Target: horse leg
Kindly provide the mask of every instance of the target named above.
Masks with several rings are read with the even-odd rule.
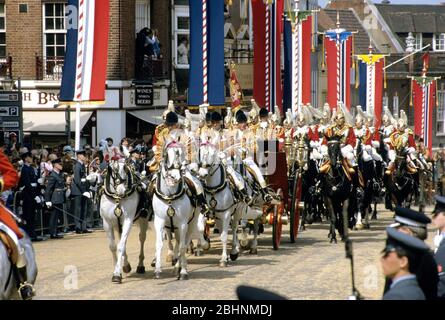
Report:
[[[257,239],[259,232],[259,228],[260,218],[256,218],[254,221],[254,228],[253,235],[254,235],[251,246],[250,250],[250,254],[257,254],[257,246],[258,244]]]
[[[179,279],[182,280],[188,280],[187,263],[186,254],[188,243],[190,242],[191,238],[187,236],[187,231],[188,227],[187,220],[186,222],[181,224],[178,228],[179,237],[179,253],[178,264],[180,272],[179,273]]]
[[[156,235],[156,253],[155,274],[155,279],[159,279],[162,271],[161,266],[161,255],[163,244],[163,240],[165,221],[155,216],[154,220],[154,224]]]
[[[106,219],[103,219],[103,227],[105,231],[108,236],[109,249],[110,249],[112,256],[113,263],[113,267],[115,267],[117,263],[117,257],[116,253],[117,247],[115,241],[115,236],[114,229]]]
[[[337,243],[336,236],[336,231],[335,226],[337,221],[336,217],[336,213],[333,206],[332,201],[329,197],[327,200],[328,211],[329,209],[330,213],[330,230],[329,235],[330,239],[330,243]]]
[[[118,246],[117,251],[117,264],[116,264],[113,276],[112,281],[116,283],[121,283],[122,279],[122,275],[121,272],[123,264],[124,261],[127,262],[127,269],[129,265],[127,260],[125,261],[126,249],[126,244],[132,226],[132,222],[130,218],[126,217],[124,221],[122,228],[122,232],[120,240]]]
[[[230,254],[230,258],[233,262],[234,261],[238,258],[239,253],[239,249],[240,245],[238,239],[238,235],[237,233],[239,221],[238,217],[235,217],[232,221],[231,225],[232,229],[232,248]]]
[[[377,206],[377,202],[375,199],[373,204],[374,204],[373,214],[371,218],[371,220],[377,220],[377,208],[376,210]]]
[[[349,216],[348,214],[349,210],[350,200],[348,199],[347,198],[343,204],[341,215],[342,213],[341,220],[342,224],[341,226],[340,233],[342,241],[344,241],[349,227]]]
[[[145,272],[144,259],[145,259],[144,252],[144,246],[147,234],[148,225],[148,221],[147,218],[140,217],[139,219],[139,223],[140,233],[139,231],[140,250],[139,259],[137,269],[137,273],[140,274],[144,274]]]
[[[220,262],[220,267],[227,267],[227,259],[228,261],[227,250],[228,230],[230,222],[231,217],[229,212],[224,212],[221,216],[221,234],[220,238],[222,243],[222,254]]]

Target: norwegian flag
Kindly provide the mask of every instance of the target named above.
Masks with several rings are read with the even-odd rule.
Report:
[[[350,86],[351,80],[351,73],[352,61],[351,57],[352,51],[352,33],[339,28],[326,31],[324,41],[325,45],[328,81],[327,96],[327,102],[331,109],[337,108],[338,103],[343,103],[349,111],[351,103],[351,90]]]
[[[76,8],[77,12],[72,9],[67,11],[67,21],[72,27],[68,26],[66,52],[61,86],[60,97],[60,102],[101,102],[105,101],[105,87],[107,66],[108,48],[109,12],[109,0],[68,0],[68,8]]]
[[[254,81],[253,96],[258,105],[266,108],[273,113],[275,105],[282,109],[282,101],[281,62],[281,38],[283,31],[283,21],[282,17],[284,8],[284,0],[252,0],[253,26],[254,50],[255,54],[254,61]]]

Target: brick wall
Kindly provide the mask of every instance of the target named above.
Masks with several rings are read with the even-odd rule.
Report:
[[[134,78],[134,58],[135,36],[134,32],[135,28],[135,0],[110,0],[110,23],[108,65],[108,80],[125,80]]]
[[[23,79],[35,79],[35,55],[42,55],[42,0],[8,0],[6,3],[6,36],[7,54],[12,56],[13,60],[13,78],[21,77]],[[19,4],[28,4],[28,13],[19,13]]]

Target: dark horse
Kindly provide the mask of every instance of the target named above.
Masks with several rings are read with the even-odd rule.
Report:
[[[417,183],[416,183],[418,174],[416,173],[413,174],[408,172],[407,167],[407,152],[403,149],[397,153],[395,164],[395,171],[390,175],[385,174],[384,181],[387,190],[390,194],[393,202],[398,206],[406,207],[410,207],[412,201],[414,196]]]
[[[363,186],[359,186],[357,201],[357,219],[356,228],[359,229],[363,228],[370,229],[369,218],[372,202],[376,207],[376,202],[380,195],[382,189],[382,185],[380,179],[382,175],[382,167],[381,162],[375,162],[374,160],[366,161],[363,160],[363,146],[360,140],[358,142],[357,148],[358,166],[361,174]],[[364,222],[361,222],[363,218]]]
[[[331,243],[337,243],[336,234],[336,229],[338,230],[343,240],[345,233],[345,225],[350,227],[349,220],[349,202],[354,189],[352,181],[348,177],[346,170],[343,165],[343,158],[340,149],[340,142],[337,140],[330,140],[328,143],[328,152],[330,164],[330,169],[323,176],[323,181],[322,186],[324,201],[330,215],[330,230],[329,235]]]

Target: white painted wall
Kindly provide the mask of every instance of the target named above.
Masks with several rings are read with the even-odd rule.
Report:
[[[114,140],[114,144],[118,145],[121,139],[125,137],[126,131],[126,111],[122,110],[123,111],[111,110],[110,111],[104,110],[97,110],[97,141],[110,137]]]

